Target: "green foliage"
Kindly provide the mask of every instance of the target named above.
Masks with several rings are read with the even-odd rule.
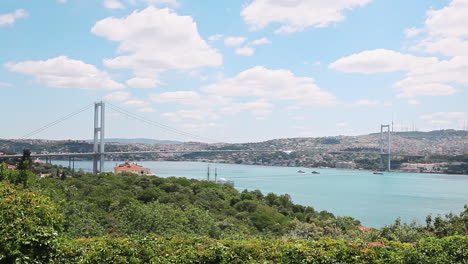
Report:
[[[390,242],[380,246],[373,246],[362,243],[349,243],[339,240],[322,239],[315,242],[300,240],[252,240],[246,241],[214,240],[205,238],[189,237],[191,238],[146,236],[142,237],[123,238],[107,237],[88,239],[81,239],[68,242],[62,246],[62,256],[59,263],[235,263],[320,263],[324,264],[347,263],[351,264],[418,263],[435,263],[439,264],[452,263],[466,263],[467,255],[468,236],[457,236],[440,239],[432,238],[423,239],[416,244],[408,244],[396,242]]]
[[[57,254],[58,238],[58,233],[61,229],[62,225],[62,217],[59,213],[55,204],[51,202],[49,198],[35,192],[27,191],[4,182],[0,182],[0,263],[43,263],[49,261]]]
[[[9,170],[4,166],[0,166],[0,214],[0,263],[101,263],[367,263],[466,263],[468,246],[468,206],[460,215],[451,214],[427,218],[425,226],[402,223],[398,218],[395,223],[378,230],[363,232],[358,229],[359,221],[351,217],[337,217],[326,211],[319,212],[310,207],[294,204],[289,195],[263,194],[259,190],[238,192],[233,186],[181,178],[163,178],[122,174],[102,173],[98,175],[78,173],[72,177],[52,178],[38,178],[27,170]],[[28,185],[21,183],[20,172],[25,172]],[[376,247],[366,242],[384,241]]]

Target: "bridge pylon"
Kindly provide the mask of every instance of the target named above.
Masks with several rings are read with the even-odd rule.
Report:
[[[391,126],[389,125],[381,125],[380,138],[380,169],[385,171],[385,167],[387,167],[387,171],[391,171],[391,155],[392,157],[391,148]],[[386,133],[387,140],[387,144],[386,143],[384,138]],[[385,160],[387,161],[387,166],[383,165]],[[385,150],[385,145],[388,145],[387,146],[387,150]]]
[[[105,143],[104,141],[105,135],[105,104],[102,100],[101,102],[95,102],[94,128],[94,137],[93,154],[94,152],[93,161],[93,174],[97,174],[99,172],[103,172],[104,170]]]

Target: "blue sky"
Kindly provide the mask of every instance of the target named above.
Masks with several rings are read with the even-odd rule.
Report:
[[[381,124],[394,122],[396,131],[412,127],[413,122],[419,131],[446,128],[463,129],[468,119],[467,95],[468,71],[468,0],[416,0],[412,1],[356,0],[327,1],[311,0],[202,0],[47,0],[41,1],[19,0],[2,0],[0,7],[0,89],[4,114],[0,138],[19,138],[32,131],[98,100],[102,100],[143,117],[177,129],[216,140],[231,142],[245,142],[287,137],[354,135],[376,132]],[[108,108],[107,137],[142,138],[193,140],[134,120]],[[50,139],[86,139],[92,137],[92,113],[90,109],[33,137]]]

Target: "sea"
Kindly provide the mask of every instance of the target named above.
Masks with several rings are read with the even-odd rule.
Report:
[[[207,180],[207,169],[209,165],[211,171],[210,178],[214,180],[214,169],[217,169],[218,177],[231,181],[238,190],[259,190],[264,193],[289,194],[295,203],[312,207],[316,210],[326,210],[338,216],[351,216],[361,221],[362,225],[378,228],[392,224],[399,217],[405,222],[409,223],[415,221],[420,224],[425,224],[426,215],[435,216],[439,214],[460,213],[468,202],[468,175],[458,175],[389,172],[377,176],[371,171],[353,170],[315,169],[295,167],[282,167],[194,162],[140,161],[138,164],[151,169],[154,174],[160,177],[182,177],[203,180]],[[92,171],[92,161],[75,161],[75,169],[82,169],[88,172]],[[113,171],[113,166],[124,162],[108,161],[105,164],[105,171]],[[52,161],[56,165],[68,166],[68,161]],[[307,173],[298,173],[299,169]],[[311,174],[316,171],[321,174]]]

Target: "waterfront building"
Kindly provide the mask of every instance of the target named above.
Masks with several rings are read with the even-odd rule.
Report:
[[[437,171],[438,165],[433,163],[402,163],[401,166],[401,170],[405,172],[433,172]]]
[[[114,169],[115,174],[126,173],[131,173],[141,175],[153,175],[150,169],[146,168],[135,163],[130,163],[126,162],[126,163],[115,166]]]

